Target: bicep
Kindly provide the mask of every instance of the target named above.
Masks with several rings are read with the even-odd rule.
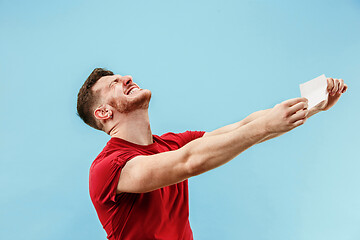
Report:
[[[117,188],[117,193],[124,192],[138,193],[147,192],[180,182],[192,176],[187,163],[188,155],[184,148],[179,148],[181,149],[147,156],[138,156],[127,162],[121,172]]]

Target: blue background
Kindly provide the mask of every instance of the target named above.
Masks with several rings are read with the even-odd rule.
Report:
[[[282,101],[300,96],[299,84],[323,74],[329,77],[343,78],[349,87],[336,106],[311,118],[303,125],[280,137],[254,146],[229,163],[217,169],[190,179],[190,219],[195,239],[234,239],[353,240],[360,239],[360,178],[359,135],[360,17],[360,0],[328,1],[208,1],[56,1],[30,1],[0,0],[0,100],[1,104],[0,221],[0,239],[62,239],[105,239],[106,235],[98,219],[88,194],[88,173],[91,162],[103,148],[109,138],[106,134],[88,127],[76,115],[77,92],[94,67],[105,67],[121,75],[130,74],[141,87],[150,89],[153,94],[149,110],[153,133],[158,135],[169,131],[202,130],[209,131],[240,120],[255,111],[270,108]]]

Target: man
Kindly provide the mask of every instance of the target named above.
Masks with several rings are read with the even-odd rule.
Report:
[[[151,93],[148,89],[142,89],[134,83],[131,76],[114,75],[111,71],[99,68],[92,72],[79,91],[77,107],[79,116],[90,126],[108,133],[112,137],[103,150],[93,162],[90,169],[90,196],[102,224],[108,235],[108,239],[126,239],[137,240],[153,239],[186,240],[193,239],[192,231],[189,224],[188,191],[188,178],[208,171],[226,163],[253,145],[281,135],[301,125],[311,116],[321,111],[327,110],[333,106],[348,88],[342,79],[327,78],[329,95],[328,99],[308,111],[306,98],[296,98],[285,101],[269,109],[256,112],[236,123],[223,127],[211,132],[191,131],[177,134],[169,133],[160,136],[152,135],[149,121],[148,110]]]

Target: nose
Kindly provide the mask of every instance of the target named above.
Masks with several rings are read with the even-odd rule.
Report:
[[[124,76],[122,76],[121,79],[124,86],[130,85],[133,81],[132,80],[132,76],[128,75]]]

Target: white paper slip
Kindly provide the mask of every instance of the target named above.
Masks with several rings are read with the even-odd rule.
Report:
[[[308,100],[308,109],[310,109],[328,98],[327,85],[327,80],[324,74],[320,76],[302,84],[300,84],[300,88],[301,96],[307,98]]]

